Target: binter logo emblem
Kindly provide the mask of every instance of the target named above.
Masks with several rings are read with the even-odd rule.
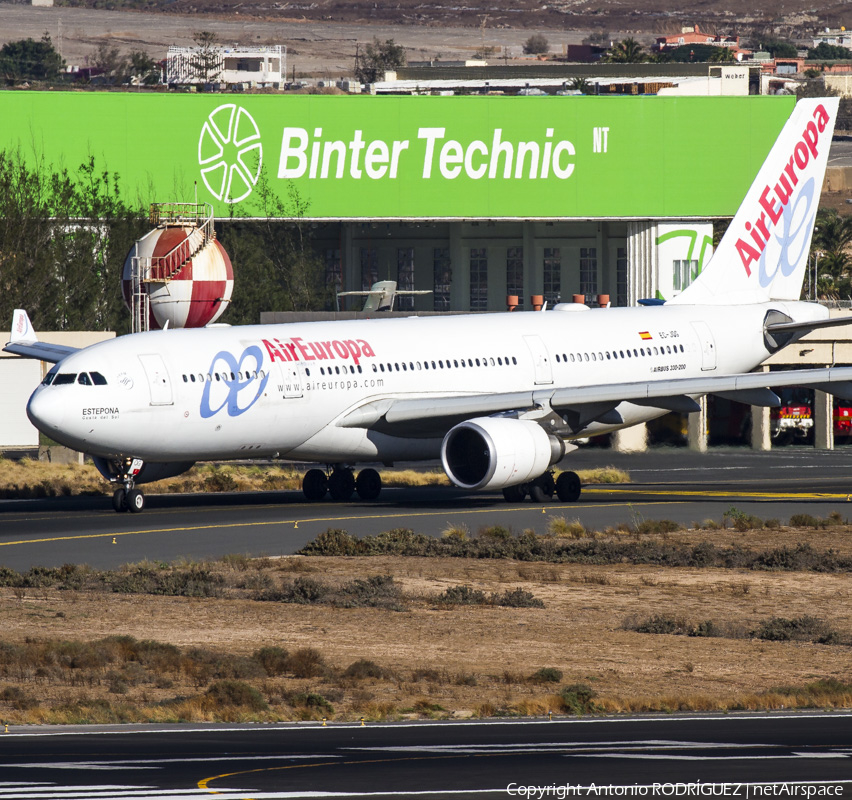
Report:
[[[216,200],[231,204],[240,202],[250,195],[259,177],[262,164],[262,145],[257,124],[246,110],[234,104],[224,104],[213,110],[203,124],[198,145],[198,159],[202,181]]]

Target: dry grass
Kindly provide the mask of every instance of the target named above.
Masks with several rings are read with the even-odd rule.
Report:
[[[66,588],[46,583],[46,573],[33,573],[29,585],[0,587],[0,613],[4,621],[0,653],[0,722],[87,722],[204,720],[365,719],[533,715],[634,711],[717,710],[852,706],[852,660],[847,643],[852,635],[852,591],[845,573],[697,568],[618,564],[595,565],[486,559],[369,556],[256,559],[234,554],[219,562],[162,566],[145,563],[114,572],[128,589],[197,587],[204,574],[216,591],[162,595],[116,592],[93,579],[94,571],[68,572]],[[392,576],[407,609],[401,613],[390,605],[274,602],[253,599],[263,588],[291,585],[307,577],[329,587],[356,587],[370,599],[373,575]],[[850,528],[838,525],[830,529],[712,531],[713,540],[784,546],[806,541],[814,550],[849,549]],[[624,628],[625,619],[645,619],[658,613],[691,622],[720,621],[743,634],[738,638],[642,633]],[[783,630],[816,610],[837,644],[755,638],[769,621]],[[543,601],[545,608],[434,603],[438,596],[502,596],[519,589]],[[708,533],[647,534],[645,539],[694,541]],[[115,631],[133,637],[137,645],[116,643]],[[16,658],[22,650],[34,657]]]
[[[107,495],[112,493],[114,487],[106,481],[91,463],[63,465],[29,459],[13,460],[0,458],[0,498],[17,499],[79,495]],[[197,465],[183,475],[149,484],[147,490],[151,493],[243,492],[260,491],[297,491],[301,489],[303,471],[294,467],[269,464],[243,465],[203,463]],[[388,487],[451,486],[450,481],[442,471],[421,471],[409,470],[385,470],[381,472],[383,484]],[[630,481],[628,473],[609,468],[578,472],[583,483],[625,483]]]

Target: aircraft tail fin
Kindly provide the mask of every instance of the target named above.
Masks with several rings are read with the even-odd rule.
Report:
[[[810,98],[799,101],[782,130],[718,247],[704,270],[686,290],[668,302],[674,304],[741,304],[781,300],[799,300],[805,275],[816,214],[839,104],[839,98]]]

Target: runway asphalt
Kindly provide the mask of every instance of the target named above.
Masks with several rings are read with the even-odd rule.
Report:
[[[9,800],[36,798],[214,798],[221,800],[339,797],[355,798],[604,797],[845,797],[852,791],[852,754],[849,713],[793,713],[516,721],[503,720],[432,723],[335,724],[148,726],[13,729],[0,736],[0,797]]]
[[[591,448],[572,453],[560,466],[581,469],[610,464],[629,470],[633,481],[630,485],[585,487],[578,503],[507,504],[499,493],[470,493],[451,488],[385,489],[377,502],[306,503],[299,492],[278,493],[179,495],[149,495],[147,508],[142,514],[115,514],[108,498],[59,498],[35,501],[0,501],[0,564],[17,569],[81,562],[103,569],[146,559],[163,561],[212,558],[235,552],[257,555],[290,555],[327,528],[341,528],[359,536],[401,527],[436,536],[451,525],[463,525],[474,532],[480,527],[498,524],[543,532],[554,515],[579,520],[590,529],[649,519],[669,519],[688,525],[708,519],[719,520],[731,506],[764,519],[774,518],[785,522],[796,512],[824,516],[836,511],[852,517],[852,447],[820,452],[806,447],[787,447],[763,454],[743,449],[718,449],[702,455],[675,448],[639,454],[622,454]]]

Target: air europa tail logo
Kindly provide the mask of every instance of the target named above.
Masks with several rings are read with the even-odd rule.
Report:
[[[363,339],[332,340],[326,341],[305,341],[300,337],[294,337],[283,342],[276,338],[271,341],[263,338],[262,342],[268,353],[271,361],[295,361],[346,360],[351,359],[357,367],[362,358],[375,357],[375,353],[369,343]]]
[[[807,230],[809,202],[796,228],[792,230],[793,210],[800,197],[812,198],[813,178],[805,180],[791,207],[790,202],[808,164],[818,156],[818,146],[828,146],[828,142],[820,142],[820,136],[826,129],[831,117],[821,103],[813,112],[813,120],[808,122],[782,169],[774,186],[765,185],[759,196],[759,207],[750,215],[754,221],[747,221],[744,226],[751,240],[738,239],[735,246],[747,275],[752,273],[751,264],[762,259],[772,234],[785,248],[803,229]],[[798,259],[791,264],[785,254],[780,269],[784,275],[792,274]],[[775,275],[766,276],[762,267],[760,285],[767,285]],[[785,222],[781,231],[776,230],[783,216]]]

